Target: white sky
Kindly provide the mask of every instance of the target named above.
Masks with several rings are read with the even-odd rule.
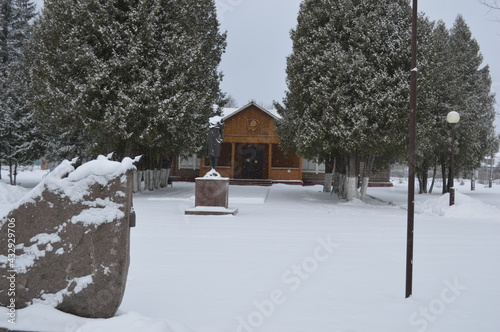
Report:
[[[221,29],[228,32],[228,45],[220,67],[225,76],[221,86],[223,90],[233,96],[241,107],[252,99],[267,106],[274,100],[281,102],[286,88],[286,57],[290,54],[292,46],[288,31],[296,26],[296,19],[301,0],[215,0],[218,6]],[[500,11],[493,12],[476,0],[419,0],[419,11],[423,11],[433,20],[442,19],[450,28],[459,13],[464,17],[472,32],[473,36],[479,43],[485,64],[489,64],[493,81],[493,88],[497,95],[497,113],[500,113],[500,56],[498,51],[500,43]],[[500,134],[500,115],[497,115],[496,126]],[[44,0],[35,0],[40,4]]]

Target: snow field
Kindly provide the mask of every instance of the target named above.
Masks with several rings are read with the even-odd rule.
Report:
[[[458,187],[457,204],[449,208],[446,195],[416,195],[413,297],[404,300],[406,245],[406,183],[398,184],[393,188],[368,188],[368,203],[357,201],[347,203],[321,191],[321,186],[307,187],[276,185],[269,187],[250,187],[230,186],[230,206],[240,209],[237,216],[184,216],[184,209],[194,207],[194,183],[174,183],[173,188],[139,194],[134,197],[134,205],[137,215],[137,227],[131,230],[131,264],[125,297],[117,317],[109,320],[88,320],[63,314],[39,305],[19,311],[18,327],[23,329],[47,327],[46,331],[87,331],[121,331],[268,332],[284,331],[303,332],[394,332],[433,331],[440,332],[473,331],[496,332],[500,330],[500,286],[497,281],[500,270],[500,185],[491,189],[478,185],[472,194],[467,186]]]

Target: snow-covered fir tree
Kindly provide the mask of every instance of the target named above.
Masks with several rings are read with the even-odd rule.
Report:
[[[433,188],[432,184],[429,190],[427,185],[429,168],[433,170],[434,179],[444,151],[449,152],[449,129],[445,123],[446,114],[451,111],[451,91],[452,87],[449,83],[453,78],[453,69],[451,61],[452,56],[449,42],[450,38],[448,29],[443,21],[434,22],[422,16],[419,18],[418,35],[418,59],[419,63],[417,125],[416,174],[420,184],[419,189],[420,193],[426,193]]]
[[[31,22],[35,15],[35,4],[28,0],[0,0],[0,105],[1,109],[0,118],[0,160],[10,165],[10,184],[16,184],[17,164],[31,162],[39,157],[40,146],[37,137],[37,132],[33,122],[32,113],[26,102],[29,86],[24,65],[25,61],[24,50],[31,33]]]
[[[458,111],[462,117],[457,127],[457,138],[456,175],[460,171],[471,174],[483,158],[488,155],[495,144],[494,123],[494,97],[491,93],[491,80],[488,66],[481,67],[483,61],[478,44],[472,37],[470,30],[462,17],[458,16],[452,29],[448,30],[443,21],[431,22],[425,18],[420,18],[419,31],[419,60],[420,64],[419,77],[418,112],[417,134],[418,138],[417,155],[417,171],[421,193],[427,193],[427,176],[429,169],[433,169],[433,180],[429,192],[432,188],[439,165],[443,179],[443,193],[448,192],[450,183],[449,172],[451,152],[450,135],[450,127],[446,120],[446,115],[451,111]]]
[[[108,1],[90,0],[46,0],[42,17],[36,24],[32,51],[34,60],[30,66],[33,88],[32,101],[41,124],[47,133],[53,134],[52,145],[58,152],[65,145],[65,153],[86,156],[115,151],[117,156],[144,154],[149,167],[168,163],[173,154],[202,147],[209,118],[214,112],[213,105],[219,103],[223,97],[219,88],[221,76],[217,70],[225,45],[225,35],[220,33],[213,0],[119,0]],[[70,144],[61,141],[60,136],[70,137]]]
[[[453,87],[452,97],[453,109],[461,114],[461,119],[457,129],[457,166],[459,171],[470,172],[477,167],[484,158],[490,153],[491,147],[495,139],[494,127],[493,123],[495,116],[494,106],[495,102],[494,96],[491,92],[491,79],[488,66],[483,67],[483,60],[478,42],[472,37],[471,32],[463,17],[459,15],[450,31],[450,46],[453,54],[452,65],[454,72],[454,79],[450,82]]]
[[[357,196],[359,161],[364,159],[367,172],[364,181],[368,181],[367,175],[375,157],[395,155],[404,150],[405,136],[404,129],[407,117],[408,79],[410,52],[410,8],[407,1],[305,0],[301,5],[296,28],[291,33],[293,51],[287,60],[287,77],[288,91],[282,105],[275,105],[284,119],[278,124],[284,148],[293,149],[306,158],[328,162],[327,173],[331,173],[334,157],[336,161],[336,170],[343,175],[340,185],[340,195],[349,200]]]

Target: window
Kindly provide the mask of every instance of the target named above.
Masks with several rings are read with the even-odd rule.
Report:
[[[194,155],[184,156],[183,155],[179,156],[179,169],[190,169],[194,170],[199,169],[199,166],[200,160],[195,153]]]
[[[325,171],[325,164],[321,163],[322,164],[318,164],[316,161],[312,160],[303,159],[303,172],[315,173],[317,174],[326,172]]]

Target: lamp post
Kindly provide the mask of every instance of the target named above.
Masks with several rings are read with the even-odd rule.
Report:
[[[452,111],[447,114],[447,121],[451,126],[451,134],[452,138],[451,145],[452,149],[451,150],[451,157],[450,176],[449,181],[451,181],[451,184],[449,184],[449,191],[450,195],[449,204],[450,206],[454,205],[455,201],[454,175],[454,167],[455,159],[454,161],[455,150],[456,128],[456,124],[460,121],[460,117],[459,113],[455,111]]]
[[[407,241],[406,264],[406,275],[405,298],[409,298],[412,294],[413,274],[413,251],[414,229],[414,205],[415,183],[415,169],[416,147],[416,123],[417,101],[417,52],[418,46],[417,41],[418,19],[418,0],[413,0],[412,11],[412,27],[411,50],[410,95],[409,129],[408,127],[409,137],[408,160],[409,167],[408,174],[408,195],[407,199],[408,204],[407,213]]]
[[[490,161],[490,169],[489,184],[489,188],[492,188],[493,178],[493,171],[494,157],[495,157],[494,153],[492,153]]]

